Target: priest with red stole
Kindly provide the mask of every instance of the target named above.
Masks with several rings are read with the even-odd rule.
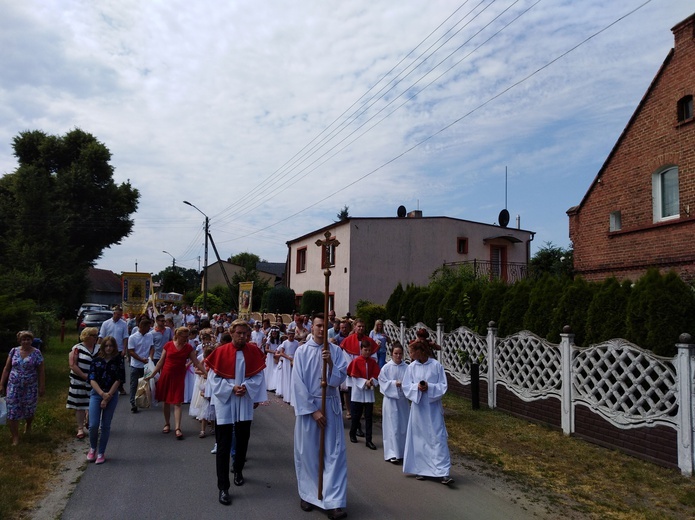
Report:
[[[268,401],[264,375],[265,363],[265,356],[255,344],[247,342],[250,337],[250,327],[246,321],[239,319],[230,324],[229,330],[232,336],[232,342],[218,347],[204,360],[209,369],[208,380],[212,393],[211,404],[215,406],[216,420],[216,437],[217,445],[216,464],[220,504],[231,505],[229,470],[229,463],[233,434],[236,438],[236,454],[233,462],[234,484],[240,486],[245,483],[242,472],[245,462],[254,410],[260,402]]]
[[[377,360],[372,357],[373,349],[371,344],[367,341],[368,337],[363,337],[361,345],[360,356],[353,359],[348,367],[347,373],[351,381],[352,392],[351,401],[351,418],[350,439],[352,443],[357,443],[357,433],[363,411],[365,416],[365,431],[366,445],[369,449],[376,450],[376,446],[372,441],[372,424],[373,404],[375,400],[374,389],[378,384],[378,379],[380,368]]]

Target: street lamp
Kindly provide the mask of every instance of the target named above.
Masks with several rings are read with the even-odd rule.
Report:
[[[163,250],[162,252],[167,254],[172,257],[172,268],[174,273],[176,273],[176,266],[175,259],[173,255],[167,251],[165,251]]]
[[[205,238],[204,261],[204,271],[203,275],[204,279],[203,288],[203,306],[204,312],[207,312],[207,304],[208,282],[208,275],[207,271],[208,265],[208,246],[209,224],[209,220],[208,216],[197,207],[193,204],[188,201],[183,200],[183,203],[192,207],[195,209],[205,217]]]

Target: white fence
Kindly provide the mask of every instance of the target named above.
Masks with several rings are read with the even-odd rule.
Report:
[[[425,328],[442,348],[437,357],[447,373],[462,384],[470,384],[471,361],[479,361],[480,379],[487,382],[489,408],[497,407],[497,385],[503,386],[520,399],[529,402],[553,397],[561,402],[561,427],[567,435],[575,433],[575,410],[577,406],[584,406],[616,427],[624,430],[662,425],[677,431],[678,466],[683,474],[692,475],[695,468],[694,436],[695,347],[689,334],[680,335],[677,355],[672,358],[660,357],[623,339],[615,339],[584,348],[574,345],[574,335],[567,330],[561,336],[561,344],[553,344],[525,330],[505,338],[498,338],[495,324],[491,321],[487,336],[481,336],[463,326],[446,334],[440,321],[435,332],[421,322],[407,329],[403,320],[397,325],[388,320],[383,324],[386,334],[407,346],[419,328]],[[489,370],[491,363],[495,370]]]

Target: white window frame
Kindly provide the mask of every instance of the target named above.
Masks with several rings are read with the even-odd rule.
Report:
[[[610,213],[609,231],[613,232],[618,231],[622,229],[621,214],[620,210],[614,211]]]
[[[653,216],[653,221],[656,223],[680,218],[678,166],[670,166],[659,170],[652,175]],[[669,211],[668,206],[672,207],[670,214],[665,214]],[[675,184],[672,180],[675,173]],[[670,185],[667,184],[670,178]],[[671,201],[666,199],[670,197]]]

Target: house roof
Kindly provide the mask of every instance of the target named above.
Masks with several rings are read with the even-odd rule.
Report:
[[[91,268],[88,271],[88,277],[92,291],[98,292],[121,293],[121,277],[110,270]]]
[[[500,235],[500,230],[508,229],[520,232],[535,234],[535,232],[529,230],[514,228],[504,228],[498,225],[478,222],[469,220],[443,216],[430,216],[426,217],[419,217],[415,218],[411,217],[350,217],[339,222],[334,222],[321,228],[312,231],[301,236],[285,242],[289,248],[295,242],[301,241],[309,237],[326,231],[330,229],[334,229],[352,222],[368,221],[387,220],[418,221],[429,220],[449,220],[467,223],[479,226],[486,226],[491,228],[491,234]]]
[[[614,156],[620,148],[629,131],[632,127],[650,95],[670,62],[674,54],[673,47],[668,54],[638,105],[618,139],[594,179],[581,201],[578,205],[573,206],[565,212],[569,215],[573,215],[579,212],[582,207],[595,187],[600,184],[600,179]]]
[[[285,272],[286,266],[285,262],[257,262],[256,269],[263,272],[275,274],[278,277],[283,277]]]

